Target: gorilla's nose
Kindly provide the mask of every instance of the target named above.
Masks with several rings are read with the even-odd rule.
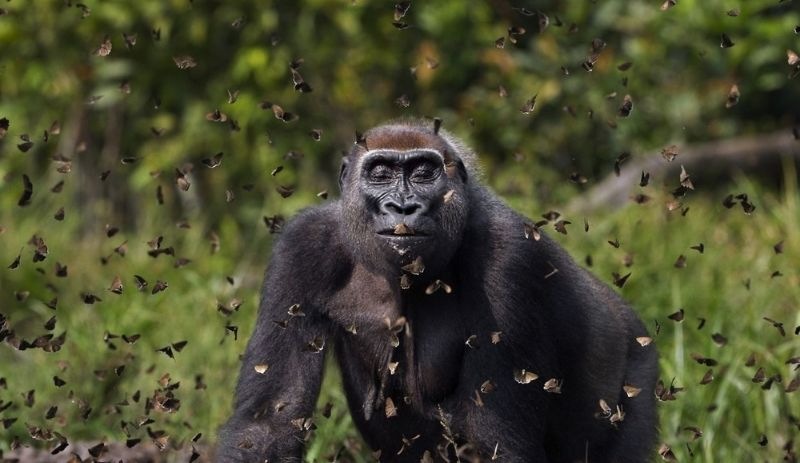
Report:
[[[405,219],[417,215],[423,211],[423,206],[420,202],[413,200],[408,200],[400,202],[392,200],[387,200],[381,206],[381,211],[385,214],[398,218]]]

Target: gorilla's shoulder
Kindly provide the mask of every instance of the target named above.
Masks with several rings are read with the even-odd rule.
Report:
[[[272,261],[280,261],[289,263],[297,270],[301,272],[313,268],[315,272],[324,271],[324,267],[332,261],[341,260],[346,253],[340,235],[340,203],[336,201],[323,205],[304,209],[290,219],[280,234],[272,252]]]
[[[491,192],[483,190],[473,199],[480,204],[475,209],[478,213],[471,216],[469,239],[472,250],[480,255],[482,261],[490,265],[496,265],[510,272],[542,272],[549,273],[553,268],[566,267],[573,269],[578,267],[568,254],[543,230],[539,230],[539,235],[535,237],[531,234],[531,226],[535,221],[528,218],[513,209]]]
[[[279,235],[272,249],[265,281],[265,292],[273,294],[289,294],[293,300],[303,300],[322,305],[331,295],[335,293],[352,269],[352,263],[348,251],[340,237],[340,211],[338,201],[324,205],[305,209],[289,220]]]

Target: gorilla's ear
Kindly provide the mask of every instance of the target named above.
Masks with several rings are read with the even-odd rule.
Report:
[[[466,184],[468,179],[468,174],[465,166],[462,160],[459,158],[457,161],[457,167],[460,178],[461,176],[462,182]]]
[[[339,182],[340,192],[342,192],[344,187],[344,181],[347,174],[347,169],[349,161],[346,157],[342,159],[342,162],[339,177]]]
[[[468,179],[468,174],[465,165],[460,157],[452,154],[449,149],[445,149],[443,154],[445,166],[446,165],[448,176],[454,175],[452,169],[454,166],[462,182],[466,184]]]

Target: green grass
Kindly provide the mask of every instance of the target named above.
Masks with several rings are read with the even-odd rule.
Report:
[[[797,434],[800,412],[800,397],[797,392],[786,394],[783,387],[799,374],[784,362],[800,352],[800,337],[793,333],[800,323],[800,276],[797,271],[800,260],[800,236],[797,232],[800,218],[796,189],[792,184],[781,197],[776,197],[743,180],[734,192],[747,191],[757,204],[757,210],[749,217],[737,206],[729,210],[722,206],[721,200],[702,198],[688,202],[690,210],[684,218],[676,211],[669,214],[661,205],[632,206],[614,215],[599,220],[585,237],[565,237],[564,242],[576,256],[594,255],[594,271],[611,284],[611,271],[633,274],[620,292],[634,305],[653,333],[657,323],[661,329],[655,337],[661,356],[661,375],[663,382],[685,388],[674,401],[660,403],[661,439],[672,448],[679,461],[689,460],[689,447],[695,455],[694,461],[777,461],[783,458],[783,445]],[[695,362],[692,353],[715,359],[714,380],[706,385],[699,384],[709,367]],[[759,367],[763,367],[768,377],[778,374],[783,378],[767,390],[751,380]],[[685,310],[685,320],[679,324],[667,317],[681,308]],[[763,316],[784,323],[786,332],[785,338]],[[721,333],[729,341],[721,347],[712,340],[713,333]],[[621,262],[626,254],[634,255],[634,264],[627,270]],[[689,426],[701,428],[704,436],[693,441]],[[676,269],[675,262],[679,255],[686,255],[686,267]],[[772,246],[784,241],[784,252],[777,255]],[[702,242],[706,248],[702,254],[689,248]],[[755,367],[744,366],[751,353],[756,357]],[[620,240],[620,249],[612,248],[605,240]],[[758,442],[763,433],[770,441],[762,447]],[[703,329],[698,329],[701,317],[706,320]],[[772,276],[775,271],[781,272],[782,276]]]
[[[227,418],[240,355],[255,319],[259,288],[270,240],[262,224],[245,225],[223,221],[218,228],[222,243],[221,251],[212,255],[202,223],[187,230],[151,223],[151,232],[94,241],[81,231],[82,217],[76,210],[64,223],[54,223],[50,206],[20,214],[15,210],[0,211],[0,224],[7,229],[0,237],[0,313],[6,314],[18,335],[29,340],[47,332],[42,324],[53,315],[58,317],[54,333],[67,332],[66,342],[60,352],[18,351],[0,344],[0,375],[8,384],[0,390],[0,401],[15,402],[0,418],[19,418],[8,430],[0,428],[0,449],[8,449],[13,436],[32,443],[25,425],[47,427],[78,441],[125,440],[120,421],[134,421],[144,415],[144,401],[159,388],[164,374],[181,386],[174,391],[181,404],[175,413],[152,411],[150,430],[166,430],[175,445],[188,442],[197,432],[203,433],[202,443],[213,444],[216,428]],[[674,401],[660,403],[661,441],[667,443],[681,462],[689,459],[689,448],[697,462],[782,460],[783,446],[799,432],[791,417],[800,417],[800,392],[784,393],[784,386],[799,374],[784,362],[800,353],[800,337],[793,332],[800,323],[800,233],[800,207],[794,182],[778,195],[742,180],[730,192],[747,192],[758,209],[751,215],[721,206],[723,194],[689,199],[687,216],[665,210],[662,199],[612,212],[598,211],[587,216],[591,229],[584,233],[582,215],[568,217],[573,223],[566,236],[552,232],[580,262],[592,255],[592,271],[611,285],[613,272],[633,274],[620,293],[633,304],[654,334],[661,357],[661,379],[683,388]],[[316,417],[317,435],[308,445],[307,460],[327,460],[338,452],[356,461],[370,461],[369,453],[353,429],[336,371],[330,367],[319,404],[333,403],[332,418]],[[177,255],[193,259],[187,267],[176,269],[170,256],[148,257],[146,240],[164,233],[166,245],[176,245]],[[33,265],[27,239],[35,233],[44,236],[51,251],[45,262]],[[714,380],[705,386],[698,384],[709,367],[694,362],[692,353],[715,359]],[[768,377],[781,375],[769,391],[750,379],[761,366]],[[113,256],[106,266],[98,261],[126,238],[130,246],[126,257]],[[105,333],[142,335],[134,345],[112,338],[113,350],[104,340]],[[155,350],[181,340],[190,341],[173,359]],[[244,301],[240,309],[227,318],[216,309],[235,297]],[[121,276],[126,287],[120,296],[106,290],[116,274]],[[90,291],[104,300],[90,306],[80,301],[79,292]],[[143,275],[150,284],[146,293],[135,290],[132,275]],[[53,276],[55,260],[69,265],[68,279]],[[59,305],[55,312],[43,304],[54,296],[49,284],[58,289]],[[152,295],[149,290],[157,279],[169,282],[168,290]],[[22,265],[14,271],[6,268],[22,248]],[[666,318],[682,307],[686,313],[681,324]],[[762,316],[785,323],[785,337]],[[148,438],[146,430],[130,426],[130,437]],[[711,334],[720,332],[729,342],[722,347],[714,343]],[[22,395],[35,389],[35,403],[28,408]],[[93,408],[87,419],[81,419],[81,400]],[[704,436],[693,441],[689,426],[701,428]],[[26,301],[16,301],[14,291],[30,291]],[[685,269],[673,266],[679,255],[687,256]],[[57,404],[56,417],[46,421],[45,411]],[[53,385],[54,374],[67,381],[60,389]],[[531,204],[512,203],[534,215]],[[744,366],[749,355],[755,354],[756,366]],[[776,254],[772,246],[783,240],[783,253]],[[703,254],[689,248],[699,243],[706,245]],[[238,326],[238,341],[225,326]],[[626,254],[634,258],[630,269],[623,264]],[[199,374],[206,388],[195,388]],[[763,433],[769,439],[765,446],[758,444]],[[704,328],[698,330],[699,316],[706,320]],[[608,244],[608,240],[619,240],[619,249]],[[120,376],[113,369],[126,365]],[[138,404],[131,399],[140,390]],[[50,441],[38,446],[54,447]]]

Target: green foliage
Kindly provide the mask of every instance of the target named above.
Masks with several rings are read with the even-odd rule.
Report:
[[[392,3],[341,0],[271,1],[87,1],[0,2],[0,117],[11,122],[0,142],[0,307],[18,340],[67,332],[63,349],[54,353],[0,345],[0,405],[14,403],[0,414],[0,450],[8,450],[13,438],[52,449],[54,442],[33,442],[27,426],[47,427],[75,440],[118,442],[128,437],[119,422],[140,422],[146,401],[171,380],[181,404],[178,412],[151,411],[151,430],[166,430],[173,445],[187,446],[194,433],[203,432],[201,443],[213,443],[215,431],[228,414],[240,355],[255,318],[260,282],[272,239],[264,220],[325,201],[319,191],[335,195],[339,156],[359,131],[395,117],[443,117],[446,128],[465,137],[481,156],[487,182],[516,208],[535,218],[552,204],[562,204],[585,188],[567,181],[574,171],[587,177],[589,186],[612,171],[615,158],[627,150],[634,158],[665,146],[780,130],[788,132],[796,120],[800,93],[785,51],[800,49],[795,32],[800,16],[792,1],[756,0],[742,2],[683,0],[664,12],[654,0],[546,1],[535,3],[550,23],[540,31],[538,15],[527,16],[509,2],[413,2],[402,30],[392,25]],[[572,217],[568,236],[558,235],[578,260],[591,253],[594,272],[610,283],[612,272],[633,274],[621,292],[651,325],[661,354],[663,382],[687,388],[661,407],[662,438],[682,461],[688,458],[687,443],[698,461],[778,461],[798,428],[798,395],[782,391],[797,374],[786,359],[798,355],[797,315],[800,208],[791,170],[780,194],[740,178],[735,191],[746,191],[759,207],[752,216],[723,208],[714,193],[689,199],[690,213],[666,212],[660,185],[645,190],[657,200],[616,212],[592,211],[589,233],[581,231],[582,216]],[[330,372],[319,404],[333,403],[331,418],[316,416],[318,431],[309,446],[308,461],[336,454],[359,461],[370,460],[352,427],[334,370]],[[708,368],[692,360],[692,352],[717,360],[711,384],[697,385]],[[767,391],[751,381],[757,367],[782,377]],[[314,91],[295,91],[289,63],[301,59],[298,71]],[[32,235],[44,239],[49,252],[43,262],[33,263]],[[150,241],[159,236],[176,254],[149,257]],[[606,44],[589,73],[582,68],[597,37]],[[33,181],[31,204],[20,208],[24,173]],[[156,350],[183,340],[190,341],[173,359]],[[278,120],[267,102],[299,116],[291,123]],[[618,115],[625,94],[634,102],[630,118]],[[742,94],[736,106],[724,106],[734,83]],[[201,161],[223,152],[221,165],[210,170]],[[147,430],[128,424],[128,435],[149,440]],[[762,316],[783,322],[788,333],[782,337]],[[133,345],[107,334],[142,334]],[[125,286],[121,295],[107,291],[117,275]],[[665,317],[683,307],[687,318],[678,324]],[[704,436],[693,442],[686,426],[699,426]],[[26,153],[17,148],[26,133],[34,144]],[[519,111],[534,95],[537,103],[530,115]],[[56,262],[68,266],[68,277],[56,277]],[[144,291],[136,290],[134,274],[149,281]],[[709,335],[719,332],[729,343],[718,347]],[[151,294],[157,279],[169,284],[164,292]],[[82,293],[92,293],[103,300],[85,305]],[[734,47],[720,48],[721,34],[731,37]],[[673,267],[679,254],[687,256],[686,268]],[[785,252],[775,255],[771,246],[783,239]],[[509,27],[525,28],[512,44]],[[702,255],[688,248],[700,242],[707,247]],[[36,390],[31,406],[19,395]],[[54,419],[44,419],[48,408],[58,405]],[[625,255],[634,256],[630,270],[623,265]],[[60,388],[52,384],[55,375],[67,382]],[[56,315],[54,331],[42,325]],[[243,303],[227,316],[234,298]],[[110,54],[98,53],[109,39]],[[743,365],[752,352],[756,366]],[[215,110],[228,120],[213,122]],[[126,255],[113,251],[126,242]],[[20,267],[6,269],[20,255]],[[57,296],[56,310],[45,305]],[[180,69],[191,58],[197,66]],[[64,207],[64,220],[53,218]]]

